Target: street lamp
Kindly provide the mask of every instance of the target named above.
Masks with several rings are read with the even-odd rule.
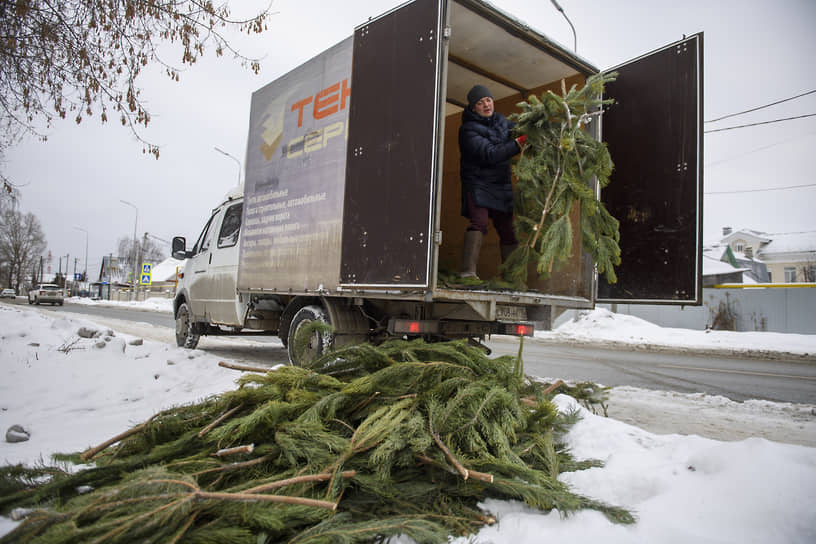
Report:
[[[88,283],[87,270],[88,248],[88,231],[83,228],[75,226],[74,229],[85,232],[86,241],[85,256],[85,263],[84,272],[83,276],[87,287]]]
[[[577,36],[575,28],[570,20],[567,16],[564,10],[556,0],[551,0],[551,2],[559,12],[561,12],[564,17],[570,26],[572,30],[574,38],[574,50],[577,54]]]
[[[136,301],[136,295],[138,271],[138,256],[136,252],[138,242],[136,237],[138,218],[138,208],[133,204],[127,201],[120,199],[120,202],[134,208],[135,212],[134,232],[133,236],[134,266],[132,281],[133,300]]]
[[[226,152],[222,150],[216,146],[214,150],[230,158],[235,161],[238,165],[238,184],[240,187],[241,181],[241,176],[242,164],[237,158]]]

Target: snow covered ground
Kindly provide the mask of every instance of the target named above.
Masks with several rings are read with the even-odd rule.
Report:
[[[472,542],[500,544],[536,543],[554,538],[577,543],[600,537],[607,543],[725,543],[816,543],[816,448],[753,437],[749,429],[767,427],[769,413],[784,431],[780,439],[807,434],[811,439],[795,441],[816,445],[816,407],[755,401],[737,403],[721,398],[623,388],[613,389],[609,414],[613,416],[616,399],[653,416],[658,427],[662,414],[676,418],[701,419],[708,411],[731,423],[722,428],[748,428],[750,433],[713,439],[693,434],[658,434],[612,417],[604,418],[581,409],[569,396],[556,397],[560,406],[580,409],[583,417],[566,438],[577,458],[603,459],[606,466],[562,476],[577,492],[633,509],[639,520],[635,526],[617,527],[595,512],[581,512],[563,520],[557,513],[543,514],[516,502],[488,501],[483,507],[499,517],[496,525],[483,529]],[[234,388],[238,373],[218,366],[219,358],[200,350],[185,351],[165,342],[114,330],[67,312],[52,315],[31,307],[0,304],[0,433],[17,424],[30,434],[30,440],[14,443],[0,441],[0,462],[33,464],[57,452],[77,451],[99,444],[171,405],[190,402]],[[596,310],[549,333],[539,333],[542,341],[580,341],[585,338],[666,346],[731,350],[750,349],[812,355],[816,352],[816,336],[731,333],[663,329],[633,318]],[[169,312],[169,304],[160,298],[140,305]],[[10,519],[0,517],[0,535],[14,527]]]

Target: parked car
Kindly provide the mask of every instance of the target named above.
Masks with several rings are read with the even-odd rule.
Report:
[[[0,298],[12,298],[12,299],[16,297],[16,293],[15,290],[10,288],[7,288],[2,290],[0,294]]]
[[[57,284],[42,284],[37,288],[30,290],[28,294],[28,300],[29,304],[34,304],[47,303],[63,305],[64,301],[64,296],[63,291]]]

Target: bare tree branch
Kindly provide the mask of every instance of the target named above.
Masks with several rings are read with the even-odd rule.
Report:
[[[157,46],[168,43],[180,46],[180,66],[193,65],[210,48],[220,57],[227,50],[243,65],[257,73],[260,68],[259,60],[246,57],[233,48],[224,33],[227,29],[254,34],[266,31],[271,5],[248,19],[232,20],[227,3],[217,6],[211,0],[17,0],[13,2],[0,2],[0,125],[17,129],[16,136],[28,133],[45,140],[43,132],[37,128],[42,121],[49,128],[56,118],[66,118],[71,115],[76,123],[97,114],[103,123],[115,116],[143,144],[143,152],[159,157],[159,148],[141,137],[138,130],[150,123],[150,113],[141,98],[137,82],[143,68],[152,63],[160,64],[171,79],[178,82],[181,68],[160,58]],[[13,143],[5,138],[0,141],[0,151]]]

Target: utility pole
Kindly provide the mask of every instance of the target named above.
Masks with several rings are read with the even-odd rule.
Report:
[[[88,272],[87,267],[88,269],[88,231],[83,228],[75,226],[73,229],[83,231],[85,234],[86,239],[85,256],[85,263],[83,275],[83,280],[88,284],[86,287],[88,291],[90,290],[87,276]]]
[[[137,293],[139,264],[138,261],[138,252],[137,248],[138,244],[137,236],[138,212],[138,208],[133,204],[127,201],[119,199],[121,202],[134,208],[135,212],[135,216],[133,240],[134,244],[133,251],[134,264],[132,282],[132,287],[133,299],[135,302]]]

